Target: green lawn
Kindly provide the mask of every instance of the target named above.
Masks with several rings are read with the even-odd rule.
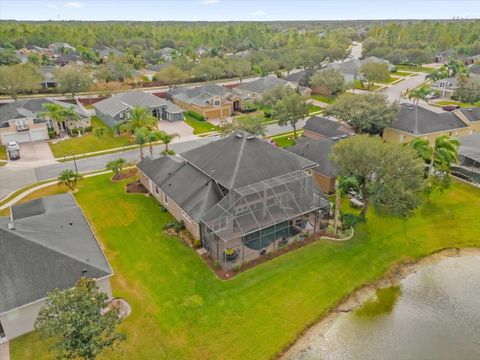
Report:
[[[317,112],[321,110],[323,110],[323,108],[319,106],[313,105],[311,104],[309,107],[309,112],[310,114],[313,113]]]
[[[114,295],[128,300],[134,312],[121,326],[127,335],[127,340],[118,352],[100,357],[106,359],[271,359],[298,337],[307,326],[317,321],[333,306],[355,289],[382,276],[389,269],[398,262],[418,259],[443,248],[480,246],[480,190],[458,182],[444,193],[435,195],[408,220],[380,217],[370,211],[367,223],[359,225],[353,240],[345,242],[318,241],[308,246],[275,259],[239,275],[231,281],[220,281],[192,249],[185,246],[176,238],[164,235],[161,230],[164,223],[172,221],[170,215],[162,212],[156,201],[143,195],[133,195],[124,193],[124,183],[111,183],[110,174],[86,179],[81,182],[81,189],[75,196],[93,227],[115,272],[112,282]],[[53,360],[53,355],[46,352],[47,345],[34,333],[15,340],[10,343],[13,360]]]
[[[331,104],[335,102],[336,98],[332,96],[327,96],[319,94],[313,94],[312,93],[311,98],[316,100],[319,101],[329,104]]]
[[[407,65],[396,65],[396,68],[400,71],[405,71],[420,72],[429,73],[437,69],[434,68],[428,67],[418,67]]]
[[[387,81],[383,82],[379,82],[379,83],[384,84],[390,84],[394,82],[399,80],[403,80],[402,78],[398,78],[398,77],[391,76]]]
[[[49,144],[53,154],[56,157],[70,156],[74,153],[79,154],[98,151],[111,149],[134,144],[134,139],[125,135],[115,137],[113,132],[102,120],[95,116],[91,120],[91,124],[93,127],[93,131],[85,136],[77,137],[55,143],[50,142]],[[102,138],[97,137],[95,134],[95,127],[104,127],[105,131]]]
[[[358,90],[367,90],[367,84],[365,84],[361,81],[359,80],[355,80],[353,81],[354,85],[354,88]],[[374,91],[381,87],[378,85],[373,84],[369,87],[371,88],[367,91]]]
[[[397,71],[392,73],[393,76],[401,76],[406,77],[412,75],[412,73],[410,72]]]
[[[200,121],[196,119],[185,113],[184,115],[185,123],[186,123],[194,129],[193,134],[198,135],[211,132],[218,131],[219,127],[205,120],[204,121]]]
[[[7,155],[6,146],[0,145],[0,160],[7,160]]]
[[[455,105],[457,105],[463,108],[471,107],[475,107],[477,105],[473,104],[460,102],[453,100],[438,100],[440,101],[432,102],[432,104],[440,106]]]

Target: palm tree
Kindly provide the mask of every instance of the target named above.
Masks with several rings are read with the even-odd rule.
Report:
[[[69,169],[64,169],[60,174],[58,178],[59,183],[64,184],[73,192],[74,192],[78,181],[82,179],[82,175]]]
[[[159,140],[160,140],[164,143],[165,147],[165,149],[160,153],[163,155],[174,155],[175,153],[174,151],[169,149],[168,145],[172,142],[174,138],[178,137],[181,135],[174,133],[176,134],[169,134],[165,132],[161,131],[160,134]]]
[[[408,96],[409,100],[412,100],[413,104],[415,104],[416,108],[415,109],[415,129],[417,129],[418,123],[418,106],[419,100],[423,100],[425,101],[427,96],[431,91],[429,87],[427,86],[422,86],[418,88],[411,91]]]
[[[72,107],[66,108],[62,107],[61,114],[64,120],[71,121],[78,121],[81,119],[80,115],[76,112],[73,106]]]
[[[446,66],[445,65],[441,68],[433,71],[426,76],[426,78],[431,80],[435,82],[435,81],[446,78],[449,76],[449,72]]]
[[[146,138],[148,134],[149,130],[145,128],[137,128],[134,133],[135,137],[135,143],[139,145],[140,155],[140,159],[143,160],[144,158],[143,147],[146,141]]]
[[[62,124],[61,126],[63,119],[64,121],[64,109],[61,105],[54,103],[46,103],[41,106],[47,111],[41,113],[41,115],[48,118],[48,119],[55,120],[61,129],[63,129]]]
[[[336,190],[335,197],[336,195],[335,202],[334,225],[334,234],[337,234],[338,224],[340,215],[341,197],[347,194],[350,189],[359,190],[359,179],[355,176],[345,176],[347,177],[338,176],[336,180]]]
[[[137,129],[146,128],[150,130],[156,126],[157,122],[157,118],[153,116],[147,108],[139,107],[135,107],[130,110],[130,116],[128,120],[121,126],[122,130],[127,131],[134,133]]]
[[[126,160],[123,158],[120,158],[109,161],[106,165],[106,169],[111,171],[116,175],[117,175],[122,172],[123,168],[123,166],[126,164]]]
[[[149,149],[151,158],[153,159],[153,142],[158,141],[159,141],[161,137],[163,132],[155,131],[149,131],[146,135],[146,140],[149,144]]]

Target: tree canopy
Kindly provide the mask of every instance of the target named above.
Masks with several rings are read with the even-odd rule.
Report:
[[[330,95],[339,93],[343,91],[346,86],[343,74],[335,69],[327,69],[322,71],[317,72],[311,77],[310,82],[310,87],[315,90],[316,93],[320,93],[326,95]]]
[[[58,84],[58,89],[60,93],[65,94],[70,93],[73,99],[76,94],[88,90],[92,84],[92,79],[89,73],[83,68],[79,66],[67,66],[57,70],[56,75]]]
[[[11,66],[0,66],[0,89],[6,94],[10,96],[15,100],[17,100],[19,94],[25,92],[32,92],[40,89],[42,79],[36,67],[30,64],[19,64]]]

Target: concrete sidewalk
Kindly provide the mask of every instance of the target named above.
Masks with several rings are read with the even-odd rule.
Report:
[[[0,344],[0,360],[10,360],[9,342],[5,342],[5,343]]]

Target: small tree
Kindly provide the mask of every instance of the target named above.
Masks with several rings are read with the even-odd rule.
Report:
[[[58,91],[63,94],[70,93],[73,100],[77,93],[88,90],[93,83],[89,73],[83,68],[78,66],[67,66],[57,70],[56,75],[58,83]]]
[[[124,158],[120,158],[112,160],[106,163],[106,170],[112,171],[115,175],[117,175],[121,173],[125,164],[126,164],[126,160]]]
[[[378,63],[369,61],[362,65],[360,69],[361,74],[363,79],[367,81],[367,90],[370,90],[371,86],[376,82],[387,82],[390,78],[390,72],[387,64],[383,63]]]
[[[315,73],[310,80],[310,87],[315,90],[315,92],[321,93],[325,95],[330,95],[339,93],[343,91],[346,86],[345,82],[344,77],[338,70],[334,69],[327,69]]]
[[[171,142],[172,142],[174,138],[179,137],[179,134],[169,134],[163,131],[159,133],[159,140],[163,142],[165,146],[165,149],[160,153],[163,155],[173,155],[176,153],[168,147]]]
[[[69,169],[64,169],[60,174],[58,178],[59,183],[65,185],[73,192],[75,191],[78,181],[83,178],[82,175]]]
[[[295,140],[297,137],[297,130],[296,128],[298,121],[309,115],[309,105],[304,97],[297,93],[291,95],[286,97],[274,104],[272,114],[272,118],[278,121],[279,126],[283,126],[290,125],[293,129]]]
[[[125,339],[125,335],[117,331],[117,327],[121,320],[116,309],[105,310],[108,305],[108,296],[99,290],[94,280],[82,277],[73,288],[62,290],[57,289],[49,293],[45,304],[40,311],[34,326],[42,336],[53,340],[53,348],[57,353],[57,358],[95,360],[105,349],[114,349],[119,343]]]
[[[135,107],[130,110],[130,116],[127,122],[123,123],[121,127],[122,131],[128,131],[134,134],[137,129],[144,129],[142,128],[150,129],[154,128],[157,124],[157,118],[152,115],[150,111],[146,108],[140,107]]]
[[[99,138],[103,138],[105,131],[106,130],[105,127],[96,127],[95,130],[95,135]]]
[[[237,131],[244,131],[249,133],[253,135],[264,136],[265,134],[266,127],[259,117],[251,116],[243,116],[239,118],[233,118],[231,122],[224,120],[221,122],[219,131],[221,136],[227,136]]]
[[[169,88],[173,85],[179,84],[183,82],[188,78],[188,74],[180,68],[174,64],[170,64],[159,71],[155,76],[156,80],[160,81],[167,85]]]

